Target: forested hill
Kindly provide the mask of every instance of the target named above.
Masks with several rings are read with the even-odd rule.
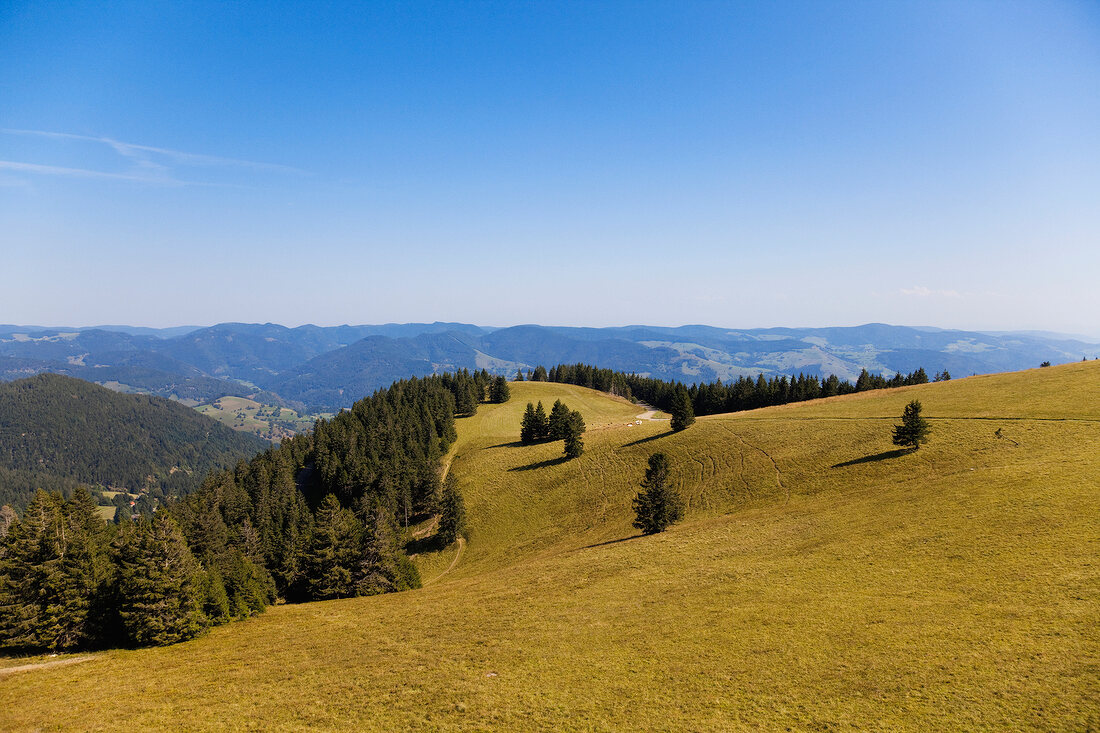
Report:
[[[77,482],[138,490],[147,489],[171,495],[185,493],[197,487],[211,470],[232,465],[263,450],[268,444],[250,435],[237,432],[180,404],[159,397],[121,394],[82,380],[54,374],[41,375],[0,385],[0,502],[22,507],[38,487],[54,488]]]

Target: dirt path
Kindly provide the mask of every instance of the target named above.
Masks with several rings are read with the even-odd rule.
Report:
[[[636,416],[637,419],[651,421],[661,421],[669,419],[667,418],[658,418],[654,416],[659,411],[647,404],[639,402],[637,405],[647,409],[646,411]]]
[[[465,539],[460,536],[457,540],[458,548],[455,556],[449,566],[438,575],[430,580],[423,583],[422,586],[428,586],[438,581],[456,567],[464,551],[466,544]]]
[[[456,554],[449,566],[438,575],[430,580],[423,583],[422,587],[435,583],[455,568],[460,560],[466,545],[465,538],[457,537],[458,548]],[[449,472],[452,462],[456,455],[456,451],[453,449],[443,458],[443,468],[441,480],[445,480]],[[436,515],[430,525],[429,530],[420,536],[426,536],[432,532],[437,528],[440,517]]]
[[[91,660],[92,656],[84,656],[64,659],[34,664],[30,664],[12,667],[0,668],[0,677],[19,672],[43,669],[74,664]]]

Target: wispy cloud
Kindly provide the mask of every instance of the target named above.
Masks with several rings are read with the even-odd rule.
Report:
[[[132,174],[107,172],[83,169],[0,160],[0,170],[8,170],[35,173],[36,174],[80,178],[125,180],[151,182],[154,178]]]
[[[0,161],[0,169],[75,178],[104,179],[175,185],[222,185],[202,181],[184,180],[176,177],[174,168],[179,167],[238,168],[277,173],[304,174],[303,170],[289,166],[189,152],[125,142],[111,138],[50,131],[0,128],[0,134],[92,143],[109,147],[128,162],[129,171],[105,171],[10,161]]]
[[[923,286],[915,286],[911,288],[904,288],[900,289],[900,293],[907,296],[926,297],[940,297],[959,298],[963,296],[956,290],[933,289]]]

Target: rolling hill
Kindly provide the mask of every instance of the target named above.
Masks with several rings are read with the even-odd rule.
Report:
[[[862,369],[889,376],[923,367],[930,375],[946,369],[955,377],[1033,367],[1045,361],[1061,363],[1100,356],[1100,345],[1050,333],[986,333],[872,324],[839,328],[725,329],[698,325],[675,327],[570,328],[532,325],[492,328],[456,323],[432,323],[290,328],[276,324],[225,323],[206,328],[158,331],[117,327],[69,330],[0,326],[0,380],[20,378],[43,372],[61,373],[104,384],[121,391],[147,393],[181,400],[193,405],[232,395],[300,411],[333,412],[399,379],[461,369],[486,369],[495,374],[514,375],[516,370],[565,363],[584,362],[619,371],[688,382],[803,373],[854,380]]]
[[[472,530],[466,544],[417,558],[426,587],[400,594],[272,608],[262,616],[215,630],[202,639],[166,648],[99,653],[79,664],[11,673],[0,687],[2,727],[267,729],[596,730],[1088,730],[1097,728],[1100,691],[1100,463],[1100,364],[1092,362],[874,392],[701,419],[685,432],[672,434],[663,420],[628,426],[639,408],[580,387],[543,383],[512,384],[512,400],[461,420],[449,467],[465,494]],[[674,482],[690,506],[685,521],[660,535],[641,538],[631,526],[630,502],[652,451],[671,456]],[[559,444],[517,445],[519,417],[527,400],[560,398],[583,413],[589,428],[583,457],[562,463]],[[934,432],[916,453],[898,453],[890,443],[890,429],[910,399],[921,399]],[[33,660],[7,659],[9,669]]]
[[[0,385],[0,501],[22,507],[37,487],[53,488],[82,483],[135,491],[158,488],[171,495],[196,488],[213,468],[229,466],[268,447],[260,439],[235,431],[182,405],[158,397],[120,394],[88,382],[60,375],[44,374]]]

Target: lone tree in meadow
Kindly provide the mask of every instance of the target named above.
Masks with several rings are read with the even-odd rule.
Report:
[[[893,444],[914,450],[919,449],[921,443],[925,441],[930,430],[929,424],[921,415],[922,406],[919,401],[913,400],[905,407],[902,417],[902,425],[894,425]]]
[[[686,388],[680,385],[673,394],[669,411],[671,415],[670,427],[674,431],[680,431],[685,429],[695,422],[695,416],[691,400]]]
[[[649,464],[642,484],[643,490],[636,495],[633,501],[633,506],[636,516],[633,526],[641,530],[647,535],[664,531],[668,526],[683,518],[683,503],[678,493],[668,485],[669,462],[664,453],[655,453],[649,457]]]

